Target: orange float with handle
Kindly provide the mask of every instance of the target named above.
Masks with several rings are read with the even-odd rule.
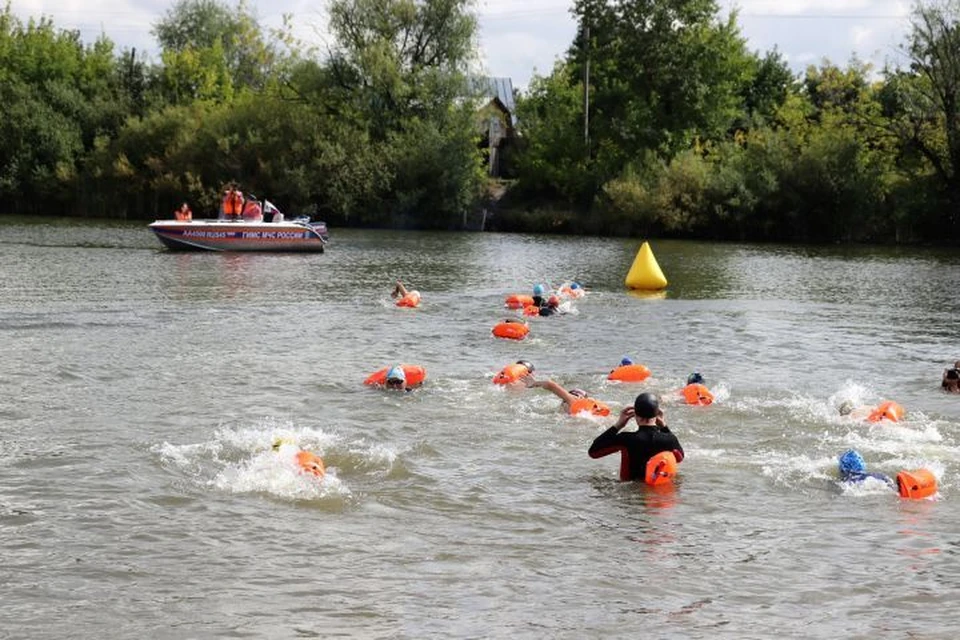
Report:
[[[699,405],[703,406],[713,404],[714,396],[704,385],[697,383],[686,385],[682,390],[682,394],[687,404],[692,405]]]
[[[535,305],[531,304],[523,308],[523,314],[526,316],[539,316],[540,308]]]
[[[639,364],[620,365],[608,374],[608,380],[624,382],[640,382],[645,380],[651,376],[650,370],[643,365]]]
[[[677,462],[675,454],[671,451],[665,451],[652,456],[647,463],[644,479],[645,483],[651,486],[657,486],[671,483],[676,475]]]
[[[400,365],[404,373],[407,387],[413,387],[423,382],[426,376],[426,372],[424,367],[417,365],[405,365]],[[364,385],[379,386],[385,385],[387,374],[391,367],[386,367],[369,375],[364,381]]]
[[[419,292],[414,290],[409,292],[398,300],[395,304],[399,307],[415,308],[419,306],[421,300],[421,296]]]
[[[897,487],[900,497],[910,499],[920,499],[932,496],[937,493],[937,480],[933,473],[927,469],[918,469],[911,471],[902,471],[896,475],[896,479]]]
[[[535,303],[532,296],[520,294],[508,295],[505,301],[505,306],[512,309],[522,309]]]
[[[883,401],[870,414],[867,419],[869,422],[879,422],[883,420],[888,420],[894,422],[902,420],[905,412],[902,406],[893,401]]]
[[[610,413],[610,408],[603,403],[588,397],[576,398],[571,404],[570,402],[568,411],[570,415],[577,415],[583,412],[587,412],[595,416],[608,416]]]
[[[525,323],[511,320],[506,320],[493,327],[492,332],[494,336],[507,339],[521,340],[525,338],[529,332],[529,328]]]
[[[323,478],[325,474],[325,466],[323,460],[318,456],[310,452],[301,450],[296,453],[295,458],[295,462],[300,468],[302,473],[312,475],[319,478]]]
[[[531,374],[534,368],[528,363],[519,360],[519,362],[505,366],[501,371],[496,374],[493,379],[493,384],[503,385],[510,384],[519,381],[524,376]]]

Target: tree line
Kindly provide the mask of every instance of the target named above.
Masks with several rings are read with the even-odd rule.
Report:
[[[293,212],[309,214],[339,225],[452,229],[462,227],[467,212],[490,206],[476,96],[468,91],[477,60],[477,26],[473,0],[332,0],[328,3],[330,44],[320,51],[295,41],[290,26],[266,31],[243,0],[233,7],[218,0],[180,0],[153,25],[160,60],[116,47],[105,33],[92,44],[43,17],[20,21],[8,3],[0,15],[0,195],[3,212],[149,219],[166,216],[185,199],[201,218],[215,211],[223,186],[231,180]],[[960,232],[960,3],[956,0],[918,3],[902,48],[909,65],[875,69],[854,59],[844,67],[825,61],[795,76],[778,51],[750,52],[733,13],[723,18],[715,0],[574,0],[571,8],[581,27],[562,60],[516,97],[518,133],[501,161],[509,183],[487,226],[504,230],[791,241],[959,242]]]

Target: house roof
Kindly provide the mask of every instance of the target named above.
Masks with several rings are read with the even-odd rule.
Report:
[[[515,110],[515,103],[512,82],[511,78],[507,77],[476,76],[471,79],[471,88],[482,97],[497,98],[510,114],[512,118]]]

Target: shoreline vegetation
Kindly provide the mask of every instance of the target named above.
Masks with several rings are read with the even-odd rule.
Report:
[[[794,75],[778,51],[748,51],[734,12],[723,16],[715,0],[573,0],[571,8],[581,27],[556,67],[515,95],[514,131],[499,158],[500,178],[490,178],[482,96],[469,89],[478,64],[474,0],[331,0],[328,5],[330,44],[321,52],[295,40],[289,27],[267,32],[244,1],[180,0],[152,25],[159,52],[157,61],[135,50],[118,51],[106,32],[92,44],[40,15],[21,21],[7,3],[0,13],[0,198],[5,214],[149,220],[168,217],[185,200],[199,218],[214,217],[224,185],[230,182],[291,212],[325,220],[333,227],[455,229],[728,240],[827,243],[960,244],[960,5],[950,0],[918,3],[902,47],[908,64],[875,69],[853,58],[843,67],[826,60]]]

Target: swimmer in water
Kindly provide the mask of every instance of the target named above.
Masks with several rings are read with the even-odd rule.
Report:
[[[272,449],[279,455],[288,459],[293,462],[303,474],[308,474],[320,478],[325,477],[325,465],[322,459],[315,454],[301,449],[291,441],[283,438],[279,438],[273,442]]]
[[[578,388],[567,390],[553,380],[537,380],[531,373],[519,378],[527,388],[542,388],[548,390],[562,400],[563,407],[571,415],[586,411],[595,415],[610,415],[609,407],[589,397],[586,391]]]
[[[956,361],[953,367],[944,370],[942,378],[941,386],[944,391],[950,393],[960,393],[960,361]]]
[[[384,382],[384,388],[397,391],[410,391],[419,386],[422,382],[412,385],[408,385],[407,378],[402,366],[397,365],[390,368],[387,373]]]
[[[851,449],[846,451],[838,457],[838,469],[841,483],[860,483],[870,478],[876,479],[882,481],[890,487],[896,490],[896,484],[892,478],[881,473],[868,473],[866,470],[866,464],[860,453],[855,450]]]
[[[619,451],[621,455],[620,480],[636,480],[644,478],[647,464],[651,457],[659,453],[667,451],[673,452],[678,463],[684,459],[684,452],[677,438],[666,425],[657,395],[650,393],[642,393],[635,398],[634,404],[623,409],[616,423],[597,437],[589,448],[588,453],[591,458],[599,458]],[[631,419],[635,420],[639,428],[635,431],[622,431]]]

